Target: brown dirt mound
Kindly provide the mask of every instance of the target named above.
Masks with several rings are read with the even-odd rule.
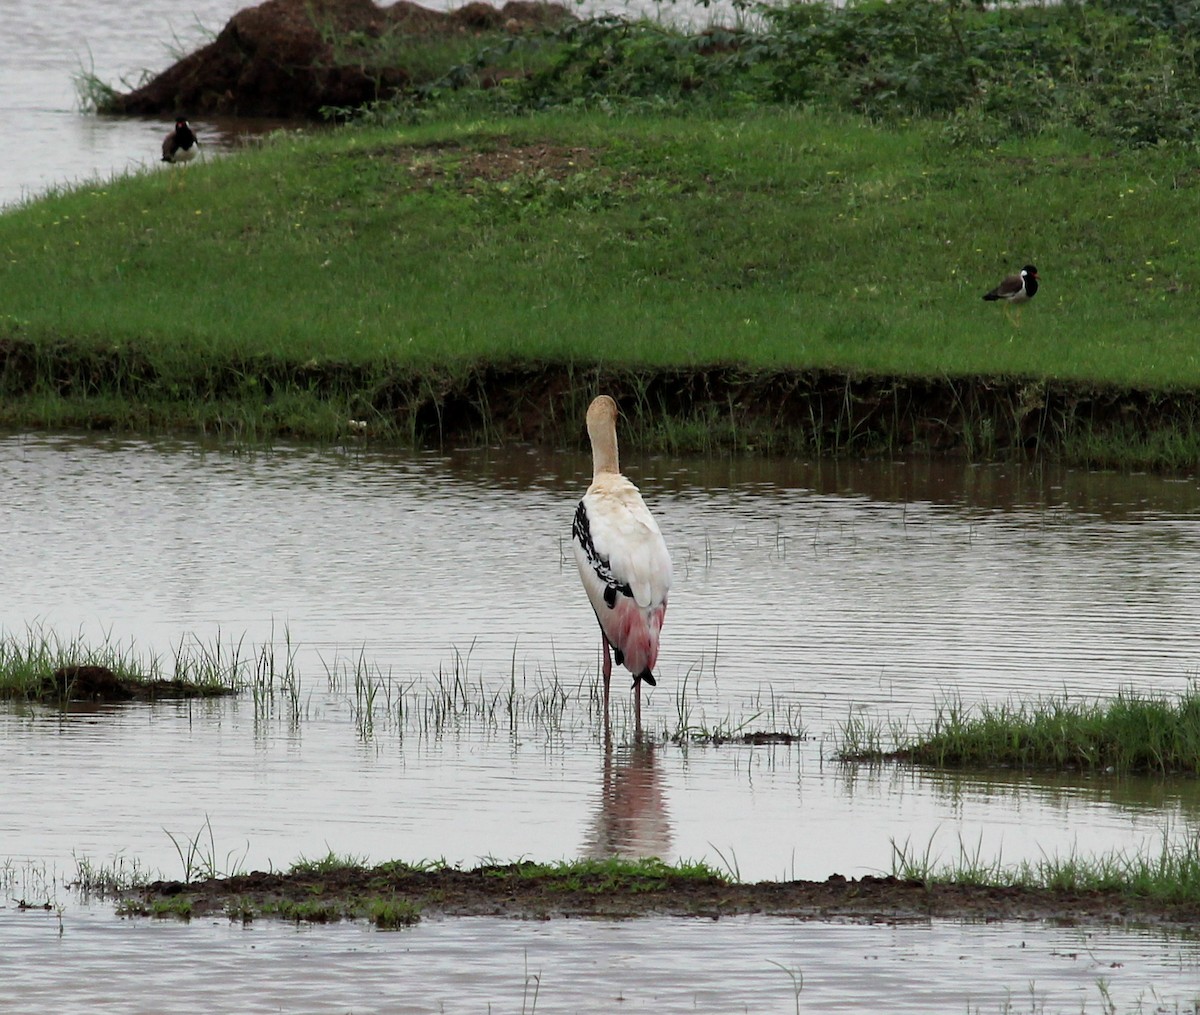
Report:
[[[406,67],[373,65],[374,44],[389,33],[400,32],[410,35],[447,35],[502,30],[518,32],[560,23],[573,17],[561,4],[513,1],[500,8],[476,1],[449,13],[431,10],[404,0],[382,8],[370,0],[271,0],[236,13],[214,40],[131,92],[117,95],[105,112],[145,115],[226,115],[317,119],[323,106],[354,107],[391,96],[412,82]]]
[[[289,874],[260,872],[194,883],[160,882],[124,894],[126,901],[147,907],[157,900],[187,900],[193,917],[228,912],[232,902],[244,916],[319,913],[292,918],[321,920],[363,916],[369,899],[404,900],[427,915],[529,918],[586,917],[626,918],[655,915],[717,917],[758,913],[801,919],[870,922],[911,922],[940,918],[991,921],[1049,920],[1085,924],[1139,924],[1188,927],[1200,919],[1197,906],[1144,899],[1113,892],[1084,892],[930,884],[887,877],[848,879],[837,874],[821,882],[803,881],[730,884],[722,880],[674,876],[635,880],[625,885],[611,885],[601,877],[530,876],[526,865],[489,866],[471,870],[411,870],[397,864],[368,869],[356,868]]]
[[[212,689],[175,680],[135,680],[121,677],[105,666],[95,665],[67,665],[58,668],[51,674],[43,678],[36,694],[38,700],[48,702],[117,702],[205,696],[233,692],[222,689]]]

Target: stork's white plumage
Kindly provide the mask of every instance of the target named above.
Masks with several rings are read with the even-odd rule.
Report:
[[[577,508],[572,529],[574,551],[582,582],[602,631],[604,711],[607,724],[611,668],[610,645],[618,665],[624,665],[634,676],[636,726],[640,734],[640,687],[643,682],[654,686],[660,634],[672,579],[672,565],[664,539],[636,486],[620,473],[616,434],[617,405],[610,396],[597,396],[588,409],[587,426],[593,454],[593,480]]]

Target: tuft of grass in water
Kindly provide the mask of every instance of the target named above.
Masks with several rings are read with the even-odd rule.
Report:
[[[194,906],[192,900],[183,896],[177,896],[170,898],[157,898],[147,902],[134,899],[125,899],[120,901],[115,908],[116,915],[124,917],[145,916],[157,918],[175,918],[185,922],[190,921]]]
[[[390,930],[404,928],[415,924],[421,920],[420,907],[406,900],[391,898],[377,898],[368,901],[366,906],[367,918],[380,930]]]
[[[0,698],[35,698],[47,696],[47,684],[56,672],[91,666],[110,671],[120,682],[153,690],[156,685],[171,688],[161,693],[227,694],[237,692],[248,684],[253,663],[243,656],[241,642],[223,645],[219,634],[211,646],[193,638],[182,638],[168,664],[157,656],[138,653],[133,645],[114,641],[109,634],[98,644],[91,643],[80,633],[69,638],[39,624],[27,624],[23,635],[0,630]]]
[[[984,704],[970,709],[955,701],[940,707],[928,728],[914,733],[893,726],[894,747],[884,750],[885,735],[880,728],[853,717],[841,726],[837,755],[841,760],[864,761],[899,760],[938,767],[974,768],[1005,767],[1122,773],[1200,774],[1200,692],[1193,690],[1172,700],[1124,690],[1110,701],[1074,701],[1066,696],[1029,703]]]
[[[338,854],[330,849],[325,856],[313,859],[309,859],[302,856],[295,861],[289,868],[289,873],[296,874],[325,874],[348,869],[362,869],[366,866],[367,860],[365,856],[356,856],[348,854]]]
[[[77,867],[74,878],[68,882],[68,887],[78,890],[85,896],[95,895],[101,898],[142,887],[158,876],[145,868],[139,859],[127,857],[122,853],[117,853],[108,863],[98,863],[85,856],[72,853]]]
[[[163,673],[158,658],[141,658],[133,652],[132,647],[115,642],[108,638],[99,646],[88,644],[81,634],[66,638],[37,624],[28,624],[23,636],[9,632],[0,632],[0,697],[15,698],[32,698],[40,695],[44,684],[55,671],[65,667],[94,666],[108,669],[121,679],[140,682],[161,679]]]
[[[352,918],[353,913],[340,903],[321,901],[307,901],[299,902],[286,899],[264,904],[260,913],[299,923],[325,923],[338,922],[343,919]]]
[[[665,727],[661,734],[662,740],[677,744],[706,744],[716,746],[731,743],[767,744],[772,743],[792,743],[806,739],[807,734],[798,703],[781,701],[770,686],[765,690],[761,689],[743,705],[749,712],[735,719],[728,715],[711,722],[695,699],[695,692],[702,675],[705,663],[703,659],[698,665],[689,669],[675,684],[676,721],[674,727]],[[715,675],[716,662],[714,653],[712,668]],[[689,695],[689,679],[693,687]]]
[[[98,113],[112,108],[119,91],[116,87],[100,78],[93,71],[81,69],[73,75],[73,83],[79,108],[84,113]]]
[[[215,844],[215,836],[210,820],[206,814],[204,826],[189,838],[177,839],[175,835],[164,829],[179,856],[183,869],[183,881],[188,884],[199,881],[236,876],[244,872],[244,862],[250,848],[248,842],[239,860],[237,851],[231,850],[226,853],[223,861],[219,860]],[[207,845],[203,840],[207,832]]]
[[[453,646],[451,660],[424,679],[400,678],[367,659],[364,649],[348,657],[336,654],[323,662],[329,691],[346,695],[358,734],[364,741],[385,730],[402,735],[411,733],[421,737],[441,736],[450,731],[481,731],[512,736],[531,727],[553,738],[580,728],[598,729],[598,678],[582,677],[573,685],[563,683],[555,669],[544,669],[539,663],[532,672],[518,671],[515,644],[509,673],[488,678],[471,664],[473,645],[465,651]],[[586,703],[583,712],[575,712],[572,707],[579,701]]]
[[[978,845],[968,849],[960,839],[957,859],[943,862],[930,841],[919,851],[907,839],[902,845],[893,840],[891,874],[898,878],[932,883],[1037,889],[1078,892],[1109,891],[1166,903],[1200,903],[1200,843],[1193,835],[1174,842],[1165,830],[1159,850],[1120,850],[1093,857],[1073,853],[1005,866],[1001,858],[985,861]]]

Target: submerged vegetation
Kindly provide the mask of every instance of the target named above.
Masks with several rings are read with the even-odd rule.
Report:
[[[742,8],[738,24],[693,30],[605,17],[518,35],[483,33],[474,57],[437,50],[413,84],[367,110],[337,112],[359,123],[312,136],[283,133],[256,150],[168,175],[151,173],[56,194],[0,215],[0,425],[184,428],[258,441],[283,434],[346,440],[579,442],[581,408],[601,385],[621,399],[631,444],[681,451],[835,455],[949,450],[981,459],[1035,453],[1083,463],[1181,468],[1200,459],[1200,360],[1192,337],[1200,275],[1181,229],[1200,201],[1192,138],[1200,94],[1190,14],[1175,5],[1066,4],[1000,7],[908,1]],[[1032,259],[1042,269],[1043,289],[1015,323],[979,298],[1001,275]]]
[[[929,728],[914,733],[904,726],[887,729],[854,717],[842,725],[839,755],[843,760],[864,761],[898,760],[937,767],[976,768],[1003,767],[1169,775],[1200,775],[1200,693],[1194,690],[1175,699],[1121,692],[1113,700],[1089,702],[1060,697],[1030,703],[982,704],[973,710],[955,702],[939,708]]]

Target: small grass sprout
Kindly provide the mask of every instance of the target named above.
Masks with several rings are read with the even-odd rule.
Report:
[[[313,859],[309,859],[302,856],[292,863],[289,872],[295,874],[323,874],[350,869],[361,869],[367,866],[367,858],[363,856],[356,856],[349,854],[340,855],[330,849],[324,856]]]
[[[188,884],[212,879],[233,877],[244,872],[243,864],[250,851],[249,842],[240,856],[234,849],[227,852],[223,861],[218,860],[214,833],[210,818],[206,814],[204,824],[192,837],[183,839],[182,843],[171,831],[164,830],[179,856],[183,869],[183,881]],[[202,840],[207,831],[207,846]]]

